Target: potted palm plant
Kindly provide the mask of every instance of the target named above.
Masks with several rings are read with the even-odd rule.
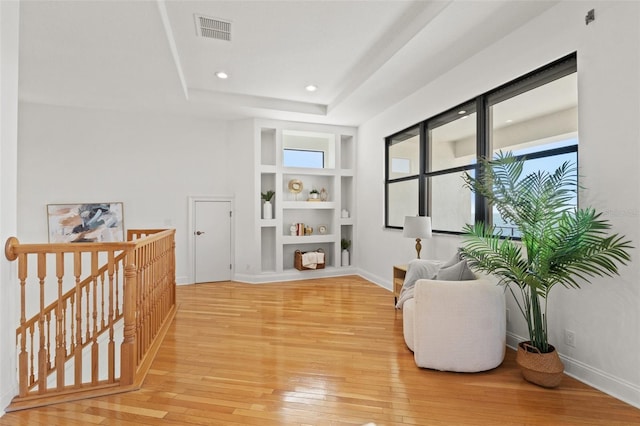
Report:
[[[573,164],[565,162],[553,172],[539,171],[523,175],[524,159],[500,152],[494,160],[480,160],[481,168],[477,178],[466,173],[464,177],[466,186],[476,193],[485,197],[507,223],[516,228],[520,234],[520,241],[510,236],[503,236],[499,229],[481,222],[465,227],[465,242],[461,253],[473,269],[496,276],[511,293],[528,326],[529,341],[520,343],[516,359],[526,380],[548,387],[555,387],[560,383],[563,367],[555,349],[548,341],[547,302],[551,289],[559,284],[567,288],[580,288],[580,284],[595,276],[611,276],[618,273],[618,264],[626,264],[630,259],[628,249],[632,248],[630,241],[617,234],[610,234],[611,224],[592,208],[577,208],[577,170]],[[525,365],[532,360],[536,366]],[[550,361],[541,361],[542,357],[550,358]]]

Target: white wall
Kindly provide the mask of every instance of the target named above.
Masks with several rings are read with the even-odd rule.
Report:
[[[15,234],[17,227],[17,137],[18,115],[18,50],[19,2],[0,2],[0,240],[4,244],[7,238]],[[0,410],[7,406],[18,391],[15,371],[17,364],[16,352],[7,348],[15,348],[15,329],[18,317],[18,287],[15,264],[8,262],[3,254],[0,258],[0,327],[0,350]]]
[[[636,247],[640,246],[639,140],[640,92],[640,3],[607,1],[565,1],[530,22],[525,26],[472,57],[437,80],[364,124],[359,129],[357,173],[361,186],[358,191],[358,264],[367,277],[391,288],[392,264],[405,262],[413,257],[413,242],[403,238],[398,231],[384,230],[384,137],[463,102],[574,51],[578,53],[579,115],[579,159],[581,182],[587,188],[581,195],[581,204],[603,210],[617,231],[632,239]],[[553,290],[549,314],[551,339],[563,356],[567,372],[635,405],[640,406],[640,277],[638,249],[632,251],[633,263],[621,269],[621,277],[595,279],[580,290]],[[424,257],[447,259],[460,242],[458,237],[438,235],[423,243]],[[526,335],[526,328],[509,296],[510,321],[508,325],[511,343]],[[564,329],[576,332],[576,349],[564,345]],[[596,21],[586,26],[583,19],[588,10],[595,7]],[[379,191],[369,190],[374,183]]]
[[[256,171],[256,165],[260,164],[259,153],[255,148],[256,132],[253,119],[233,121],[229,125],[229,140],[230,168],[233,174],[232,190],[235,195],[235,263],[234,280],[236,276],[259,274],[261,268],[260,245],[260,236],[256,232],[256,222],[259,217],[260,199],[256,194],[256,175],[259,180],[260,173]]]
[[[187,257],[188,196],[227,195],[231,193],[225,122],[174,115],[131,113],[20,103],[18,167],[18,213],[19,217],[18,236],[22,242],[47,242],[46,204],[53,203],[120,201],[124,202],[124,223],[126,228],[176,228],[176,274],[178,283],[183,283],[190,279],[191,272]]]

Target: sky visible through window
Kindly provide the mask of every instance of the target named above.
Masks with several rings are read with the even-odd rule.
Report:
[[[525,161],[524,167],[522,175],[523,177],[537,171],[542,170],[552,173],[565,162],[570,162],[574,167],[577,166],[577,152],[573,152],[564,154],[530,160]],[[512,236],[519,237],[519,232],[515,226],[505,221],[494,207],[493,212],[493,222],[498,230],[501,230],[504,236]],[[579,144],[577,138],[572,138],[553,143],[544,145],[544,150],[571,146]],[[529,153],[537,152],[541,151],[541,146],[536,146],[512,151],[514,155],[525,155]],[[573,203],[577,208],[577,193]]]
[[[317,168],[324,168],[324,152],[322,151],[301,150],[291,149],[284,149],[283,162],[283,167],[294,167]]]

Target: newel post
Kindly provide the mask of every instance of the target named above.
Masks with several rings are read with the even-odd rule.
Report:
[[[5,256],[7,260],[11,261],[15,261],[18,257],[14,250],[14,247],[19,244],[19,240],[15,237],[9,237],[6,242],[5,245]]]
[[[127,257],[127,263],[124,274],[124,321],[123,342],[121,348],[121,375],[120,382],[124,385],[128,385],[133,383],[137,366],[136,321],[136,315],[137,275],[137,268],[135,264],[131,263],[134,258],[132,250]]]

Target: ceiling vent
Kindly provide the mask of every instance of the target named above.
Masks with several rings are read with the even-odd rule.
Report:
[[[229,41],[231,40],[231,22],[215,18],[199,15],[195,15],[196,32],[198,36],[215,39]]]

